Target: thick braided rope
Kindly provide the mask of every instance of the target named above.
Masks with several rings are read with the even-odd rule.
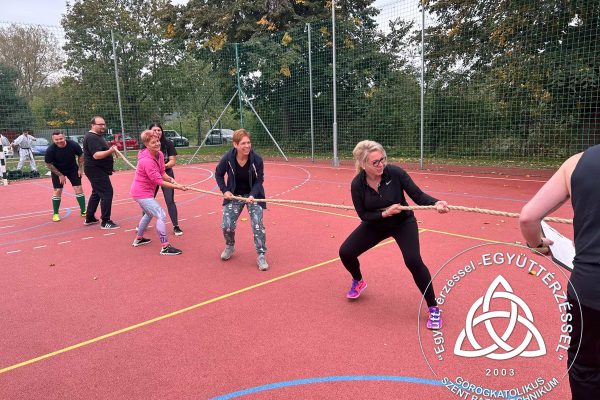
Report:
[[[255,199],[256,202],[261,202],[287,204],[295,204],[308,205],[349,210],[354,210],[354,207],[350,206],[297,200],[273,199]],[[471,212],[515,218],[519,217],[519,213],[514,213],[478,208],[472,208],[461,206],[456,206],[448,205],[449,209],[458,211]],[[547,217],[543,220],[550,222],[555,222],[559,223],[572,224],[572,219],[559,218],[555,217]],[[435,209],[435,206],[399,206],[403,210],[418,210]],[[223,197],[221,193],[203,190],[188,186],[188,189],[199,192],[216,196]],[[231,199],[245,201],[245,197],[232,196]]]
[[[256,202],[262,202],[286,204],[298,204],[349,210],[354,210],[354,207],[327,203],[305,201],[297,200],[275,199],[255,199]],[[495,210],[448,205],[448,209],[466,212],[470,212],[515,218],[519,217],[518,213],[505,212]],[[553,217],[545,217],[543,221],[569,224],[573,223],[572,219]],[[435,209],[435,206],[400,206],[400,209],[405,210],[418,210]],[[223,197],[221,193],[212,192],[188,186],[188,189],[199,192],[216,196]],[[131,168],[135,169],[136,167],[126,158],[124,156],[120,151],[116,150],[116,152]],[[245,201],[245,197],[232,196],[231,199]]]
[[[133,169],[135,170],[136,168],[137,167],[133,165],[117,148],[116,151],[115,151],[119,157],[121,157],[125,162],[127,164]]]

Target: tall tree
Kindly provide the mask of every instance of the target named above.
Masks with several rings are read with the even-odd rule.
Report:
[[[50,83],[52,74],[58,76],[62,68],[63,57],[59,47],[57,38],[47,28],[36,26],[22,26],[13,24],[6,27],[0,27],[0,63],[10,66],[16,71],[16,83],[19,94],[30,100],[36,91]]]
[[[460,72],[459,79],[483,82],[496,96],[498,110],[519,123],[511,129],[520,133],[523,140],[531,141],[535,135],[542,143],[550,135],[583,129],[600,114],[600,100],[597,94],[600,90],[600,3],[596,0],[576,0],[572,1],[540,0],[535,2],[484,0],[423,0],[425,8],[435,14],[436,24],[427,30],[427,57],[428,69],[433,80],[448,78],[447,71]],[[591,136],[600,135],[596,122],[596,127]]]
[[[3,94],[0,98],[0,128],[6,128],[10,130],[18,130],[26,127],[30,127],[33,120],[29,107],[25,98],[19,95],[17,85],[17,79],[18,73],[14,68],[0,63],[0,90]]]
[[[127,130],[139,131],[150,119],[162,118],[163,114],[175,111],[174,93],[170,92],[169,75],[165,72],[178,73],[174,68],[182,57],[182,52],[169,45],[171,35],[169,25],[161,20],[172,6],[167,0],[78,0],[67,6],[67,12],[62,21],[68,43],[64,47],[68,55],[67,68],[81,88],[87,88],[86,98],[77,114],[77,118],[89,119],[89,114],[97,113],[105,115],[112,126],[118,126],[119,115],[117,100],[111,31],[114,32],[119,71],[119,80],[124,112],[125,126]]]

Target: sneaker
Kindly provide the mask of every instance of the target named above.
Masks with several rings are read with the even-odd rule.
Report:
[[[137,238],[133,241],[132,245],[135,247],[141,246],[142,245],[147,244],[151,242],[151,239],[143,238],[143,237],[141,238]]]
[[[367,286],[366,282],[364,280],[358,281],[357,281],[353,279],[351,288],[347,294],[347,298],[350,299],[354,299],[358,298]]]
[[[173,227],[173,231],[175,236],[179,236],[183,235],[183,232],[178,225]]]
[[[221,260],[225,261],[230,259],[234,251],[234,246],[226,245],[225,248],[221,254]]]
[[[167,245],[167,246],[162,248],[160,252],[161,255],[178,255],[182,254],[182,250],[176,248],[171,245]]]
[[[257,265],[259,270],[262,271],[267,271],[269,268],[269,266],[267,262],[264,254],[259,254],[257,258]]]
[[[91,225],[95,224],[99,222],[99,220],[94,217],[90,218],[86,218],[84,222],[84,225]]]
[[[58,222],[60,221],[60,217],[59,214],[53,214],[52,221],[54,222]]]
[[[84,218],[86,217],[86,210],[82,211],[81,210],[80,216]]]
[[[103,221],[101,224],[101,229],[116,229],[120,228],[120,226],[111,220],[107,220],[109,221]]]
[[[441,311],[438,307],[434,306],[428,308],[429,313],[429,317],[427,323],[427,328],[431,330],[438,330],[442,328],[442,324]]]

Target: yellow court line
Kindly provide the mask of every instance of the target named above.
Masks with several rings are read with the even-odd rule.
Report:
[[[469,239],[493,243],[511,243],[509,242],[500,241],[488,239],[476,237],[464,235],[441,231],[426,228],[422,228],[421,232],[428,232],[439,233],[439,234],[451,236]]]
[[[286,204],[277,203],[273,203],[270,205],[274,205],[286,207],[298,209],[320,213],[331,215],[338,216],[355,219],[359,219],[360,218],[356,215],[350,215],[333,212],[326,211],[309,208],[297,206]],[[352,210],[347,210],[350,211]]]
[[[340,260],[339,257],[332,259],[268,280],[234,291],[182,309],[124,328],[63,348],[16,364],[5,367],[0,370],[0,374],[26,366],[76,349],[143,327],[199,308],[207,305],[251,290],[281,280],[294,276],[299,274]],[[394,242],[392,239],[381,243],[374,247],[380,247]]]
[[[339,261],[339,256],[332,259],[303,268],[278,277],[261,282],[205,301],[170,313],[166,314],[99,336],[52,352],[12,365],[0,369],[1,374],[44,360],[109,338],[173,317],[234,296],[299,274],[313,269]],[[424,228],[420,228],[419,233],[430,232],[459,237],[477,240],[498,243],[502,242],[486,239],[456,234]],[[286,207],[299,208],[317,212],[322,212],[346,217],[350,216],[293,206],[285,205]],[[382,247],[395,242],[392,238],[376,245],[375,248]],[[351,218],[358,218],[354,216]]]

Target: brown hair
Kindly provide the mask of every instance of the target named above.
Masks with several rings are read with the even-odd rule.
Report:
[[[363,168],[363,164],[365,163],[367,159],[369,154],[375,151],[381,152],[384,157],[387,157],[386,153],[382,145],[377,142],[369,140],[363,140],[356,145],[352,153],[355,159],[355,165],[357,174],[361,172]]]
[[[250,133],[246,130],[242,128],[237,130],[233,133],[232,141],[237,144],[246,136],[249,139],[251,139],[251,137]]]

